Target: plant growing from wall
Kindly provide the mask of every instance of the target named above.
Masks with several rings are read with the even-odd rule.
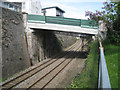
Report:
[[[19,60],[22,60],[22,56],[19,56]]]

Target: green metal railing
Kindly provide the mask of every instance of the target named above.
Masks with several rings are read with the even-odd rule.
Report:
[[[80,23],[81,25],[81,20],[79,19],[68,18],[60,17],[46,16],[46,23],[52,23],[57,24],[70,25],[77,26],[81,26]]]
[[[90,20],[85,20],[81,19],[81,27],[90,28],[98,28],[98,23],[96,21]]]
[[[34,15],[28,14],[28,22],[39,23],[45,23],[45,16],[39,15]]]
[[[83,28],[93,28],[97,29],[98,27],[98,23],[96,21],[88,20],[78,19],[70,18],[60,17],[48,16],[36,15],[28,14],[28,22],[39,23],[51,23],[55,24],[68,25],[75,26],[79,26]]]

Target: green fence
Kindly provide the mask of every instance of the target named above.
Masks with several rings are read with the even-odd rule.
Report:
[[[39,23],[45,23],[45,16],[39,15],[34,15],[28,14],[28,22]]]
[[[90,20],[85,20],[81,19],[81,27],[86,28],[98,28],[98,23],[96,21]]]
[[[60,17],[46,16],[46,23],[50,23],[59,24],[67,25],[80,26],[81,22],[81,20],[79,19],[68,18]]]
[[[76,26],[80,26],[84,28],[93,28],[97,29],[98,27],[98,23],[96,21],[88,20],[79,19],[69,18],[61,17],[49,16],[35,15],[28,14],[28,22],[39,23],[47,23],[58,24],[67,25]]]

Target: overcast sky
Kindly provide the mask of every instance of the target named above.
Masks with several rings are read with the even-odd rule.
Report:
[[[87,17],[85,17],[85,11],[89,10],[95,12],[95,10],[101,10],[101,7],[103,7],[103,2],[105,1],[109,1],[107,0],[41,0],[41,2],[42,8],[54,6],[58,6],[60,8],[65,11],[64,17],[65,15],[65,17],[76,18],[83,19],[87,19]]]

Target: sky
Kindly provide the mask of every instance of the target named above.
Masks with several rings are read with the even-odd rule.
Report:
[[[89,11],[87,10],[94,12],[96,11],[94,10],[102,10],[103,4],[104,1],[108,1],[109,0],[41,0],[41,4],[42,8],[54,6],[58,6],[60,8],[65,11],[64,17],[75,18],[82,19],[86,19],[89,17],[85,17],[85,11]]]

